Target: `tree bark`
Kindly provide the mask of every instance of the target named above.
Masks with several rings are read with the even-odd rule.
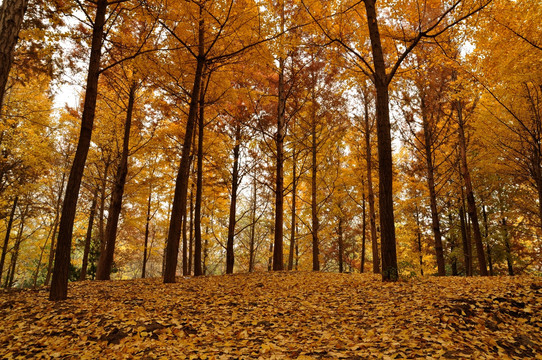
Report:
[[[417,231],[417,245],[418,249],[419,257],[420,272],[421,276],[424,276],[423,263],[422,241],[421,240],[422,236],[421,235],[421,228],[419,214],[418,207],[416,206],[415,212],[415,216],[417,228],[416,233]]]
[[[86,236],[85,238],[84,249],[82,264],[79,280],[82,281],[86,280],[87,271],[88,265],[88,260],[90,249],[91,242],[92,238],[92,234],[95,216],[96,212],[98,191],[96,187],[91,205]]]
[[[391,127],[389,115],[389,80],[386,73],[386,68],[379,31],[375,6],[376,0],[364,0],[365,5],[373,58],[374,72],[374,83],[376,91],[376,116],[379,166],[379,201],[381,236],[382,276],[382,281],[396,281],[398,277],[398,272],[393,204],[393,180],[391,134]]]
[[[186,208],[188,186],[190,167],[190,154],[192,143],[192,138],[196,122],[200,90],[205,62],[204,40],[204,30],[203,5],[201,5],[199,12],[198,51],[196,70],[191,95],[188,118],[186,126],[179,170],[177,175],[168,234],[165,260],[164,283],[174,283],[176,272],[180,237],[181,233],[183,208]]]
[[[362,200],[362,243],[361,256],[360,273],[364,273],[365,268],[366,246],[366,230],[367,226],[366,215],[366,199],[364,186],[364,182],[362,182],[363,186],[362,193],[363,193]]]
[[[14,51],[18,38],[19,32],[22,26],[23,21],[27,8],[28,0],[4,0],[0,9],[0,117],[2,113],[3,103],[10,71],[13,61],[14,55]]]
[[[188,275],[193,274],[193,253],[194,233],[193,235],[194,229],[194,189],[195,185],[193,181],[191,185],[190,200],[190,220],[189,227],[190,225],[189,234],[188,259]]]
[[[256,218],[257,196],[257,183],[256,176],[254,176],[253,181],[252,205],[251,220],[250,234],[249,245],[249,273],[254,272],[255,245],[256,223]]]
[[[311,111],[311,154],[312,158],[311,165],[311,216],[312,252],[312,257],[313,271],[320,271],[319,254],[319,241],[318,237],[319,225],[317,201],[317,173],[318,169],[317,158],[317,144],[316,123],[315,96],[314,91],[315,84],[313,83],[311,91],[312,100]]]
[[[364,92],[364,118],[365,141],[366,153],[367,175],[368,194],[369,212],[369,216],[373,264],[373,273],[378,274],[380,273],[380,258],[378,244],[376,225],[375,198],[372,180],[372,159],[371,134],[369,121],[369,101],[367,93]]]
[[[202,243],[201,220],[202,193],[203,189],[203,152],[204,130],[204,112],[205,88],[201,85],[199,96],[198,136],[197,165],[196,193],[194,231],[195,233],[194,246],[194,275],[199,276],[203,274],[202,269]],[[202,84],[203,82],[204,76],[202,76]]]
[[[514,272],[512,264],[511,245],[510,246],[508,227],[507,223],[506,218],[503,218],[502,221],[504,240],[505,244],[506,258],[507,263],[508,273],[510,276],[514,276]]]
[[[2,253],[0,259],[0,282],[1,280],[6,256],[9,243],[10,236],[15,214],[16,209],[18,201],[18,196],[16,196],[13,202],[12,208],[10,214],[6,230],[6,232],[2,249]]]
[[[430,204],[432,224],[432,228],[434,236],[438,275],[444,277],[446,274],[443,247],[437,203],[434,174],[433,151],[433,137],[432,126],[434,125],[429,123],[425,101],[422,94],[421,104],[422,118],[423,125],[424,145],[427,175],[427,181],[430,198]]]
[[[122,154],[115,178],[111,198],[105,234],[105,251],[101,252],[97,267],[96,276],[96,280],[109,280],[111,271],[113,264],[119,218],[122,207],[122,199],[128,171],[129,143],[133,111],[137,84],[133,83],[130,88],[129,93],[129,99],[124,127],[124,133]]]
[[[479,266],[480,276],[488,276],[484,249],[478,218],[471,180],[467,162],[466,149],[466,142],[464,130],[464,124],[462,112],[462,105],[457,101],[456,106],[458,114],[458,124],[459,142],[461,161],[461,171],[465,186],[467,202],[467,211],[472,222],[474,241],[476,245],[477,255]]]
[[[489,270],[489,275],[492,276],[494,275],[491,248],[489,241],[489,234],[488,221],[486,209],[484,205],[482,205],[482,210],[484,225],[484,238],[486,242],[486,247],[487,255]]]
[[[141,278],[145,278],[146,276],[146,268],[148,257],[148,246],[149,232],[151,216],[152,189],[152,185],[149,189],[149,194],[147,204],[147,208],[145,228],[144,243],[144,249],[142,267],[142,273]]]
[[[293,270],[294,259],[294,255],[296,239],[296,226],[297,228],[296,219],[296,213],[297,181],[297,154],[295,145],[294,143],[292,151],[293,152],[292,157],[292,199],[291,222],[290,243],[288,261],[288,269],[289,271]]]
[[[67,173],[63,172],[60,186],[55,206],[55,217],[52,225],[53,227],[49,255],[47,271],[45,283],[45,286],[49,286],[50,281],[54,262],[55,250],[55,241],[57,238],[57,232],[59,224],[60,212],[61,212],[62,196],[64,193],[64,187],[66,179],[66,174]]]
[[[93,29],[91,50],[85,98],[84,102],[81,129],[78,144],[69,177],[61,215],[52,281],[49,298],[53,301],[67,299],[68,277],[73,226],[81,181],[90,144],[95,113],[98,88],[98,80],[100,72],[100,64],[102,43],[104,31],[105,17],[108,4],[107,0],[96,0],[96,12]]]
[[[472,255],[471,251],[470,240],[467,234],[467,224],[464,211],[464,206],[462,203],[459,208],[459,215],[461,224],[461,232],[463,248],[464,260],[465,276],[472,276]]]
[[[20,222],[18,231],[14,247],[12,253],[9,274],[3,287],[10,288],[13,286],[15,272],[19,253],[20,247],[22,240],[25,223],[28,212],[29,205],[27,204],[21,214]]]
[[[338,220],[338,256],[339,268],[339,272],[342,273],[344,272],[344,258],[343,227],[343,219],[341,215]]]
[[[229,221],[226,252],[226,273],[229,274],[233,273],[234,265],[234,241],[236,222],[236,208],[238,187],[239,183],[238,174],[240,145],[241,129],[240,123],[238,120],[236,124],[235,134],[234,159],[232,177],[232,187],[229,217]]]

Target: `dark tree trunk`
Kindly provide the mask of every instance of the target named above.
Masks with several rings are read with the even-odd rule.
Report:
[[[492,276],[494,275],[493,266],[491,247],[489,241],[489,235],[488,222],[486,209],[484,205],[482,205],[482,210],[484,225],[484,237],[486,244],[486,248],[488,261],[489,271],[489,275]]]
[[[285,108],[284,79],[284,59],[279,58],[279,73],[278,98],[277,131],[275,140],[276,144],[276,171],[275,194],[275,217],[274,238],[273,261],[273,270],[278,271],[283,270],[283,234],[284,180],[284,154],[283,152],[285,132]]]
[[[456,241],[457,239],[454,235],[450,235],[450,244],[451,256],[452,264],[451,262],[452,274],[453,276],[457,276],[458,274],[457,262],[457,258],[455,254],[456,245]],[[452,229],[453,219],[452,213],[450,212],[449,214],[450,234],[452,234],[451,229]],[[450,204],[448,204],[448,208],[450,208]]]
[[[297,159],[297,154],[296,149],[294,143],[292,153],[293,151],[292,158],[292,203],[291,224],[290,243],[288,261],[288,269],[289,271],[293,270],[294,259],[294,255],[296,239],[296,226],[297,228],[296,219],[296,212],[297,182],[297,165],[296,167]]]
[[[398,272],[393,205],[393,180],[391,134],[391,127],[389,115],[389,95],[388,91],[389,81],[386,72],[386,68],[379,31],[375,6],[376,0],[364,0],[366,10],[373,57],[374,73],[374,83],[376,91],[376,117],[378,148],[379,170],[379,198],[381,241],[382,275],[382,281],[396,281],[398,277]]]
[[[191,187],[190,198],[190,220],[189,227],[190,225],[189,234],[188,259],[188,275],[193,274],[193,254],[194,232],[194,189],[195,185],[192,181]]]
[[[378,244],[376,225],[375,198],[372,180],[372,159],[371,136],[371,130],[369,116],[369,101],[367,93],[364,93],[364,118],[365,142],[366,152],[367,174],[368,193],[369,213],[371,240],[373,263],[373,273],[378,274],[380,273],[380,258]]]
[[[105,234],[105,251],[101,252],[97,267],[96,276],[96,280],[109,280],[111,271],[113,265],[116,242],[118,223],[122,207],[122,199],[128,171],[129,143],[133,110],[137,85],[135,83],[131,85],[129,92],[129,98],[124,129],[123,147],[120,161],[113,186]]]
[[[314,84],[311,90],[312,96],[311,123],[311,154],[312,158],[311,165],[311,213],[312,227],[311,231],[312,237],[312,257],[313,271],[320,271],[319,254],[319,241],[318,237],[319,225],[317,201],[317,173],[318,169],[317,158],[317,144],[316,121],[315,101],[316,101],[314,94]]]
[[[0,116],[2,113],[2,107],[10,71],[13,61],[15,47],[18,40],[19,32],[21,28],[28,4],[28,0],[4,0],[0,9]]]
[[[364,273],[365,268],[366,246],[366,230],[367,226],[366,215],[366,199],[365,194],[363,188],[362,205],[362,241],[361,258],[360,273]]]
[[[146,267],[148,259],[148,248],[149,232],[151,216],[152,189],[152,185],[149,190],[149,194],[147,204],[147,208],[145,228],[144,243],[144,249],[142,267],[142,273],[141,277],[144,278],[146,277]]]
[[[109,169],[111,165],[111,159],[109,154],[106,160],[105,158],[104,166],[104,170],[103,177],[101,182],[100,197],[100,203],[98,225],[98,233],[100,244],[99,252],[100,254],[105,251],[106,242],[105,237],[105,214],[107,191],[108,183]]]
[[[234,159],[232,177],[232,189],[230,206],[228,231],[226,253],[226,273],[229,274],[233,273],[234,265],[234,241],[236,222],[236,210],[237,196],[239,181],[238,177],[239,157],[241,129],[240,123],[237,121],[235,133]]]
[[[427,175],[427,181],[430,198],[430,204],[432,223],[432,227],[434,236],[438,275],[444,277],[446,274],[442,238],[437,203],[434,174],[433,151],[433,137],[432,124],[429,123],[425,102],[422,95],[421,103],[424,139],[424,145]]]
[[[506,257],[508,272],[510,276],[514,276],[514,272],[512,264],[511,245],[510,246],[508,227],[507,222],[505,218],[503,218],[502,221],[504,239],[505,245]]]
[[[466,149],[466,142],[464,130],[464,123],[462,113],[462,105],[457,101],[456,106],[458,114],[458,121],[459,143],[461,159],[461,171],[465,185],[467,202],[467,210],[472,223],[474,239],[476,246],[480,275],[484,277],[488,275],[484,250],[478,218],[471,180],[467,162]]]
[[[6,281],[3,287],[10,288],[13,286],[15,273],[20,247],[22,240],[26,218],[27,217],[29,205],[27,204],[24,209],[21,213],[20,223],[14,247],[12,251],[10,268],[9,271],[9,275],[6,279]]]
[[[459,208],[460,223],[463,248],[464,260],[465,276],[472,276],[472,256],[471,251],[470,240],[467,234],[467,224],[464,211],[464,206],[461,204]]]
[[[205,57],[204,42],[204,32],[203,7],[200,5],[199,15],[198,46],[198,52],[196,70],[191,94],[191,98],[188,117],[186,126],[179,170],[177,175],[168,233],[165,260],[164,283],[174,283],[176,273],[180,238],[181,234],[182,220],[183,209],[186,207],[188,186],[190,167],[190,154],[193,134],[196,122],[200,90],[202,81],[204,65],[206,61]]]
[[[55,250],[55,241],[57,237],[57,232],[59,224],[60,213],[61,211],[62,197],[64,193],[64,187],[66,179],[66,174],[64,171],[62,175],[59,191],[55,206],[55,217],[52,225],[53,229],[52,232],[48,263],[46,278],[45,282],[45,286],[49,286],[50,281],[54,262]]]
[[[12,208],[10,214],[6,230],[6,232],[2,249],[2,253],[0,259],[0,280],[1,282],[4,265],[9,243],[10,236],[15,214],[16,209],[18,200],[18,196],[16,196],[13,202]]]
[[[92,238],[92,234],[95,216],[96,212],[98,191],[96,187],[93,197],[91,205],[89,217],[87,230],[85,238],[84,249],[82,264],[79,280],[82,281],[86,280],[87,271],[88,265],[88,260],[90,249],[91,242]]]
[[[66,193],[63,204],[56,250],[54,267],[49,299],[54,301],[67,299],[68,279],[73,226],[81,181],[90,144],[95,113],[98,88],[98,80],[100,72],[100,66],[101,50],[104,31],[105,17],[108,4],[107,0],[96,0],[96,13],[94,23],[85,98],[84,102],[80,135],[75,155],[67,184]]]
[[[273,250],[274,242],[271,242],[270,245],[270,250],[269,248],[270,254],[268,261],[268,271],[269,271],[273,270],[273,260],[274,262],[273,253],[274,255]]]
[[[338,226],[338,256],[339,268],[339,272],[342,273],[344,272],[344,257],[343,226],[343,221],[342,217],[343,216],[339,217]]]
[[[251,223],[250,231],[249,248],[249,273],[254,271],[255,247],[256,223],[256,218],[257,196],[257,181],[254,175],[253,182],[252,204]]]
[[[418,207],[416,206],[415,212],[415,216],[417,227],[417,231],[416,229],[417,235],[417,244],[419,256],[420,273],[422,277],[424,275],[423,264],[423,255],[421,230]]]

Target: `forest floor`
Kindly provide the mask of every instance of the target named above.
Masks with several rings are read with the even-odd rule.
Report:
[[[47,289],[23,290],[0,293],[0,358],[147,359],[159,358],[172,359],[274,359],[401,359],[405,358],[452,359],[542,359],[542,279],[533,277],[460,278],[456,277],[416,279],[394,283],[383,283],[374,275],[298,272],[276,272],[191,278],[179,278],[177,283],[164,285],[159,278],[124,281],[88,281],[70,284],[68,301],[49,302]]]

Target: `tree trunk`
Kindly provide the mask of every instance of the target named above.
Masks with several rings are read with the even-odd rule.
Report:
[[[53,301],[67,299],[68,278],[73,227],[80,186],[90,144],[95,113],[98,88],[98,80],[100,72],[100,66],[101,50],[104,31],[105,17],[108,4],[107,0],[96,0],[96,12],[93,30],[86,91],[83,109],[81,128],[78,144],[69,177],[62,209],[52,281],[49,298]]]
[[[107,159],[105,159],[104,167],[104,171],[100,192],[100,202],[98,228],[98,233],[100,244],[99,254],[105,251],[106,242],[105,237],[105,214],[107,189],[108,185],[107,182],[109,174],[109,170],[111,163],[110,155],[108,155]]]
[[[194,228],[195,235],[194,244],[194,275],[198,276],[202,275],[202,243],[201,220],[202,193],[203,189],[203,152],[204,130],[204,110],[205,88],[201,86],[199,96],[198,136],[197,165],[196,194]],[[202,84],[203,82],[204,76],[202,76]]]
[[[230,207],[229,218],[226,253],[226,274],[233,274],[234,264],[234,241],[236,222],[236,209],[238,186],[238,177],[239,157],[241,128],[239,120],[236,124],[235,135],[234,158],[232,178],[232,187]]]
[[[389,115],[389,95],[388,91],[389,81],[387,77],[385,64],[377,20],[375,4],[377,0],[364,0],[366,10],[373,57],[374,73],[374,83],[376,91],[376,117],[378,148],[379,170],[379,202],[381,235],[382,281],[396,281],[398,277],[398,272],[393,204],[393,180],[391,134],[391,127]]]
[[[79,280],[82,281],[86,280],[87,271],[88,265],[88,260],[90,249],[94,220],[96,212],[98,191],[96,187],[91,205],[90,212],[84,246],[84,250],[81,270]]]
[[[114,258],[114,254],[116,242],[118,223],[122,206],[122,200],[128,169],[129,143],[132,117],[137,85],[133,83],[130,88],[129,93],[129,99],[124,128],[124,133],[122,154],[115,178],[111,198],[105,234],[105,251],[101,252],[97,267],[96,276],[96,280],[109,280]]]
[[[452,262],[451,265],[452,270],[452,274],[453,276],[457,276],[458,275],[457,262],[457,258],[455,254],[456,244],[456,239],[455,235],[450,235],[450,246]],[[449,214],[449,222],[450,226],[449,233],[452,234],[451,229],[452,229],[453,219],[451,211]],[[447,208],[451,208],[449,203]]]
[[[463,247],[464,260],[465,276],[472,276],[472,257],[469,237],[467,235],[467,224],[465,216],[463,203],[459,208],[459,212],[460,220],[462,241]]]
[[[489,275],[492,276],[494,275],[491,248],[489,241],[489,236],[488,221],[487,216],[486,209],[484,205],[482,205],[482,210],[484,225],[485,232],[484,233],[484,237],[486,244],[486,248],[488,261],[489,271]]]
[[[311,213],[312,227],[311,231],[312,237],[312,257],[313,271],[320,271],[319,254],[319,240],[318,238],[319,224],[317,202],[317,169],[318,171],[317,157],[316,118],[315,104],[314,83],[311,90],[312,97],[311,116],[311,154],[312,158],[311,165]]]
[[[378,274],[380,273],[380,258],[378,244],[376,225],[375,198],[372,180],[372,158],[371,137],[371,133],[369,121],[368,95],[364,92],[364,115],[365,119],[364,123],[367,170],[368,197],[369,207],[369,216],[371,239],[373,263],[373,273]]]
[[[190,220],[189,227],[190,225],[189,233],[189,237],[188,258],[188,275],[193,274],[193,254],[194,232],[194,189],[195,185],[193,181],[191,185],[190,200]]]
[[[343,232],[343,221],[342,216],[339,217],[338,228],[338,256],[339,268],[339,272],[342,273],[344,272],[344,253]]]
[[[0,259],[0,282],[1,282],[4,265],[9,243],[10,236],[15,214],[16,209],[18,200],[18,196],[16,196],[13,202],[12,208],[10,214],[6,230],[6,232],[2,249],[2,253]]]
[[[290,243],[288,261],[288,269],[289,271],[293,270],[294,259],[294,255],[296,239],[296,226],[297,228],[296,219],[296,208],[297,186],[297,155],[296,148],[294,142],[292,152],[293,152],[292,157],[292,203],[291,224]]]
[[[365,268],[366,246],[366,230],[367,226],[366,217],[366,200],[364,186],[364,182],[362,182],[363,187],[362,192],[363,193],[362,200],[362,241],[361,258],[360,273],[364,273]]]
[[[62,196],[64,193],[64,187],[66,179],[66,174],[67,173],[63,172],[60,186],[57,199],[55,206],[55,217],[52,225],[53,227],[48,263],[46,278],[45,282],[45,286],[49,286],[50,281],[52,273],[53,263],[54,265],[55,245],[55,240],[57,237],[57,232],[59,224],[60,212],[61,212]]]
[[[508,225],[507,224],[506,218],[503,218],[502,221],[504,239],[505,245],[506,257],[508,272],[510,276],[514,276],[514,272],[512,264],[511,247],[509,239]]]
[[[417,227],[417,245],[418,249],[419,257],[420,272],[421,276],[424,276],[423,265],[423,259],[422,244],[421,237],[422,239],[421,233],[421,229],[419,215],[418,207],[416,206],[415,212],[415,216]],[[441,275],[440,273],[439,276]]]
[[[12,253],[9,274],[3,287],[10,288],[13,286],[15,272],[21,243],[23,235],[26,218],[28,211],[29,205],[27,204],[21,214],[20,222],[18,231],[14,247]]]
[[[148,259],[148,246],[149,232],[151,216],[151,212],[152,190],[152,186],[150,186],[148,199],[147,204],[147,208],[145,228],[144,243],[144,249],[142,267],[142,273],[141,278],[145,278],[146,276],[146,267]]]
[[[13,61],[15,47],[18,40],[18,36],[22,25],[24,16],[27,10],[28,0],[4,0],[0,9],[0,115],[1,117],[4,98],[10,71]]]
[[[484,277],[488,275],[484,250],[478,218],[471,180],[467,162],[466,149],[466,142],[464,130],[464,123],[462,113],[462,105],[457,101],[456,106],[458,114],[458,121],[459,143],[461,159],[461,171],[465,185],[467,201],[467,210],[472,223],[474,239],[476,246],[480,275]]]
[[[437,204],[434,175],[433,152],[433,140],[432,124],[429,124],[425,102],[422,95],[421,104],[423,127],[424,145],[427,175],[427,182],[429,191],[432,226],[434,236],[438,275],[442,277],[446,275],[442,238]]]
[[[180,165],[177,176],[167,240],[164,276],[164,283],[174,283],[176,272],[180,237],[181,233],[183,208],[186,208],[188,184],[190,168],[190,154],[192,143],[192,138],[196,122],[200,90],[205,62],[204,35],[203,5],[201,5],[199,10],[198,51],[196,70],[192,90],[188,116],[185,133]]]
[[[250,232],[249,247],[249,271],[250,273],[254,271],[255,245],[256,223],[256,218],[257,196],[257,185],[256,176],[254,176],[253,181],[252,205],[251,222]]]

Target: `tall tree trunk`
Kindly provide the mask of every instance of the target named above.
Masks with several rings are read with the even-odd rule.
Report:
[[[101,179],[100,200],[99,214],[98,225],[98,233],[100,244],[99,252],[100,254],[105,251],[106,242],[105,237],[105,213],[107,192],[109,172],[109,169],[111,165],[111,159],[109,154],[106,160],[105,158],[103,178]]]
[[[84,246],[84,250],[82,264],[79,280],[82,281],[86,280],[87,271],[88,265],[88,259],[89,255],[92,236],[93,226],[96,212],[98,192],[98,190],[96,187],[93,197],[91,205],[88,223]]]
[[[29,205],[27,204],[21,214],[20,222],[19,227],[11,257],[11,262],[10,266],[9,275],[6,279],[6,281],[3,287],[10,288],[13,286],[14,278],[20,247],[22,240],[25,224],[26,219],[28,212]]]
[[[96,276],[96,280],[109,280],[114,258],[114,254],[116,243],[117,231],[119,218],[122,207],[122,200],[128,169],[129,143],[133,110],[135,99],[137,84],[133,83],[130,88],[129,93],[129,99],[124,127],[124,133],[122,154],[115,178],[111,198],[105,234],[105,251],[101,252],[97,267]]]
[[[176,183],[167,240],[166,256],[164,276],[164,283],[174,283],[176,274],[179,244],[181,233],[183,208],[186,208],[188,186],[190,167],[190,154],[192,143],[192,138],[196,122],[199,98],[204,66],[206,62],[204,44],[205,27],[203,15],[203,4],[200,4],[199,14],[198,37],[198,52],[196,70],[192,89],[188,116],[185,133],[180,165],[176,180]]]
[[[314,92],[315,84],[313,84],[311,91],[312,100],[311,111],[311,154],[312,158],[311,165],[311,218],[312,222],[311,226],[312,242],[312,257],[313,271],[320,271],[319,254],[319,241],[318,237],[319,225],[317,201],[317,173],[318,169],[317,156],[317,146],[316,121],[315,96]]]
[[[18,201],[18,196],[16,196],[13,202],[12,208],[10,214],[6,230],[6,232],[2,249],[2,253],[0,259],[0,282],[1,282],[4,265],[9,243],[10,236],[15,214],[16,209]]]
[[[188,275],[193,274],[193,254],[194,232],[194,189],[195,185],[193,181],[191,185],[190,200],[190,220],[189,227],[190,225],[189,233],[189,237],[188,258]]]
[[[459,144],[461,159],[461,171],[465,185],[467,201],[467,210],[472,223],[474,239],[476,246],[480,275],[484,277],[488,275],[484,250],[478,218],[471,180],[467,162],[466,149],[466,140],[464,130],[464,124],[462,110],[462,106],[460,102],[456,102],[456,107],[458,114],[458,122]]]
[[[279,58],[278,98],[277,113],[277,131],[275,139],[276,147],[276,171],[275,194],[275,221],[274,232],[273,265],[273,270],[279,271],[284,269],[283,254],[283,227],[284,187],[284,153],[285,121],[286,101],[284,88],[285,84],[284,76],[285,68],[285,61],[282,55]],[[285,19],[284,2],[282,2],[281,21],[281,25],[283,32],[285,25]]]
[[[362,200],[362,241],[361,258],[360,273],[364,273],[365,269],[366,245],[366,230],[367,226],[366,215],[366,199],[364,185],[365,185],[363,181],[362,182],[362,195],[363,193]]]
[[[151,216],[151,210],[152,194],[153,190],[151,185],[149,189],[149,194],[147,204],[147,208],[145,228],[144,243],[144,249],[142,267],[142,273],[141,278],[145,278],[146,276],[146,268],[148,257],[148,248],[149,232]],[[182,220],[185,221],[185,219]]]
[[[391,127],[389,115],[389,80],[386,73],[386,68],[379,31],[375,6],[376,0],[364,0],[366,10],[373,57],[374,73],[374,83],[376,91],[376,117],[378,148],[379,170],[379,198],[381,241],[382,275],[382,281],[396,281],[398,277],[398,272],[393,204],[393,180],[391,134]]]
[[[366,153],[367,175],[368,194],[369,212],[369,216],[373,264],[373,273],[378,274],[380,273],[380,258],[378,246],[376,223],[375,202],[375,198],[372,180],[372,159],[371,136],[369,113],[368,94],[364,91],[364,117],[365,143]]]
[[[464,207],[462,203],[459,208],[460,223],[463,248],[464,260],[465,276],[472,276],[472,257],[470,243],[469,245],[470,240],[467,234],[467,224],[465,216]]]
[[[417,228],[416,230],[417,234],[417,245],[418,249],[419,257],[420,272],[421,276],[424,276],[423,263],[423,253],[422,244],[421,237],[422,239],[421,233],[421,229],[418,206],[417,208],[417,205],[415,211],[415,216]]]
[[[257,183],[256,176],[254,176],[253,179],[252,207],[251,212],[251,225],[250,229],[249,250],[249,271],[250,273],[254,271],[255,245],[256,225],[256,218],[257,196]]]
[[[338,223],[338,256],[339,268],[339,272],[342,273],[344,272],[344,245],[343,240],[344,242],[343,235],[343,220],[342,215],[340,215]]]
[[[226,253],[226,273],[229,274],[233,273],[234,265],[234,241],[236,222],[236,209],[238,186],[238,177],[239,157],[241,129],[239,120],[236,124],[235,135],[234,158],[232,177],[232,187],[230,207],[229,218]]]
[[[482,210],[484,225],[484,237],[486,244],[486,248],[488,261],[489,271],[489,275],[492,276],[494,275],[491,248],[489,241],[489,236],[488,221],[486,209],[484,205],[482,205]]]
[[[453,233],[452,232],[453,217],[451,212],[449,212],[449,221],[450,227],[449,231],[450,237],[450,242],[451,258],[452,264],[451,262],[452,273],[453,277],[458,275],[457,262],[457,258],[455,254],[456,245],[456,241],[457,239]],[[448,208],[451,208],[450,204],[448,204]]]
[[[503,218],[502,221],[504,239],[505,245],[506,257],[508,272],[510,276],[514,276],[514,272],[512,264],[511,245],[510,246],[508,227],[507,223],[506,218]]]
[[[64,187],[66,179],[66,174],[67,173],[63,172],[62,176],[59,190],[55,206],[55,215],[54,220],[52,226],[53,227],[49,255],[45,286],[49,286],[50,281],[54,262],[55,250],[55,241],[57,237],[57,232],[59,224],[60,213],[61,211],[62,197],[64,193]]]
[[[293,152],[292,157],[292,199],[291,222],[290,245],[289,249],[288,264],[288,269],[289,271],[293,270],[294,259],[294,255],[296,239],[296,226],[297,228],[296,219],[296,208],[297,186],[297,155],[295,143],[294,142],[292,152]]]
[[[2,113],[3,103],[10,71],[13,61],[15,47],[18,40],[18,36],[22,25],[24,16],[27,10],[28,0],[4,0],[0,9],[0,117]]]
[[[429,191],[432,226],[434,236],[438,275],[443,276],[447,275],[446,274],[442,238],[440,227],[439,215],[437,207],[434,173],[433,152],[433,137],[432,126],[429,122],[424,98],[422,95],[421,104],[424,140],[424,145],[427,175],[427,182]]]
[[[194,249],[194,275],[198,276],[202,275],[202,243],[201,220],[202,193],[203,189],[203,152],[204,130],[204,111],[205,89],[202,85],[200,89],[199,100],[198,133],[197,169],[196,190],[195,215],[194,230],[195,234]],[[202,84],[203,82],[204,76],[202,76]]]
[[[105,17],[108,4],[107,0],[96,0],[96,12],[93,29],[91,50],[85,98],[83,109],[81,128],[78,144],[69,177],[62,209],[52,281],[49,298],[54,301],[67,299],[68,278],[73,227],[79,191],[90,143],[95,113],[98,88],[98,80],[100,72],[100,66],[101,50],[104,31]]]

